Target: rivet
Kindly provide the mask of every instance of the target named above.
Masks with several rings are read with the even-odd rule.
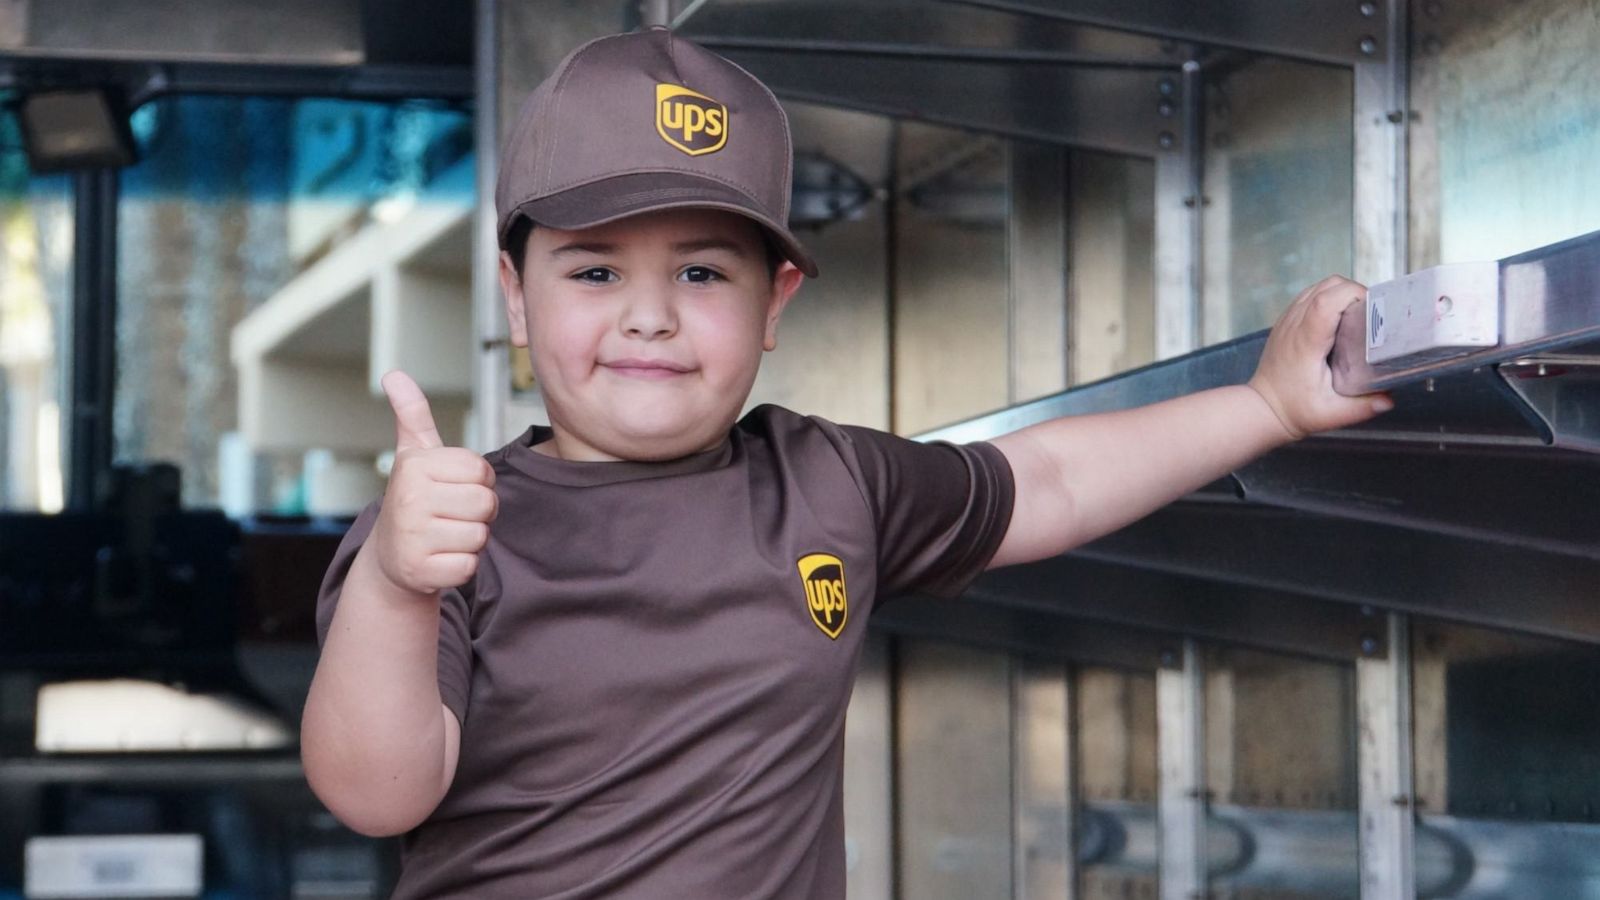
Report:
[[[1161,149],[1172,149],[1176,143],[1176,137],[1170,132],[1163,131],[1158,136],[1157,142]]]
[[[1364,17],[1371,18],[1375,16],[1377,12],[1377,7],[1376,3],[1369,0],[1364,0],[1359,5],[1360,14]]]
[[[1361,54],[1369,56],[1374,55],[1378,49],[1378,42],[1373,36],[1363,36],[1358,44]]]
[[[1157,109],[1159,115],[1165,118],[1171,118],[1176,112],[1175,104],[1171,100],[1163,99],[1158,105]]]
[[[1175,81],[1171,78],[1162,78],[1158,84],[1158,92],[1163,96],[1171,96],[1175,95],[1177,86]]]

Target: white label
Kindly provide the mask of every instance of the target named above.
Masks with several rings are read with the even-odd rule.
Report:
[[[202,867],[203,842],[199,835],[121,835],[109,836],[37,837],[27,839],[25,850],[24,895],[31,900],[88,900],[92,898],[199,897],[203,888]]]
[[[1368,293],[1367,362],[1390,370],[1458,357],[1499,344],[1500,310],[1499,264],[1495,262],[1446,264],[1370,286]]]

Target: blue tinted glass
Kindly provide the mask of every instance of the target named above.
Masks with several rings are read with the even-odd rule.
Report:
[[[367,103],[342,100],[257,97],[177,96],[155,100],[134,112],[131,122],[141,162],[123,173],[124,194],[179,194],[195,202],[227,198],[274,199],[335,199],[360,202],[422,190],[472,153],[472,130],[470,114],[435,103]]]

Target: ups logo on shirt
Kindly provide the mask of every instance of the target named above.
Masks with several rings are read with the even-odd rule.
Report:
[[[823,553],[811,553],[799,559],[798,566],[812,620],[830,639],[836,639],[845,625],[849,613],[842,561],[838,557]]]
[[[677,85],[659,83],[656,87],[656,128],[661,137],[674,147],[691,156],[697,156],[718,151],[726,144],[729,120],[727,108],[714,99]]]

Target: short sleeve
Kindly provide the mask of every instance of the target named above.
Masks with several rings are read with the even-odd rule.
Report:
[[[461,723],[465,721],[469,701],[472,654],[469,627],[469,610],[472,587],[470,583],[460,588],[441,592],[438,652],[438,680],[441,699]],[[381,503],[375,500],[357,518],[341,542],[323,580],[318,596],[316,622],[319,647],[324,644],[338,603],[344,582],[355,557],[374,527]]]
[[[991,444],[920,443],[871,429],[841,426],[858,461],[859,478],[876,521],[878,535],[879,593],[884,597],[915,591],[951,598],[961,593],[986,567],[1003,541],[1012,514],[1014,485],[1011,469],[1003,454]]]

